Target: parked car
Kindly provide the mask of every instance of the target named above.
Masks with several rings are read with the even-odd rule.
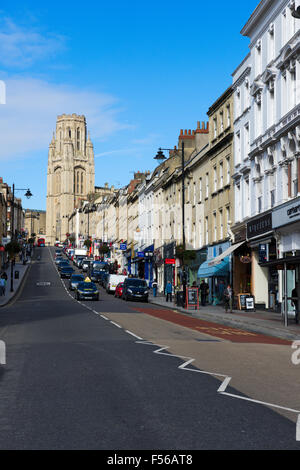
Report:
[[[57,265],[61,263],[59,262],[65,261],[62,255],[60,255],[55,258],[55,264]]]
[[[80,274],[72,274],[71,279],[70,277],[69,288],[71,290],[75,290],[80,282],[83,282],[85,278],[84,279],[84,275]]]
[[[62,268],[61,266],[60,274],[61,278],[71,278],[72,274],[73,274],[74,270],[71,266],[63,266]]]
[[[90,275],[90,278],[92,282],[99,282],[99,281],[101,277],[101,271],[95,270],[93,270]]]
[[[64,267],[68,267],[70,266],[68,261],[67,260],[63,260],[59,262],[57,266],[59,271]]]
[[[100,271],[100,274],[99,283],[102,287],[106,288],[106,284],[109,274],[108,272],[104,271]]]
[[[108,271],[109,268],[108,263],[101,261],[97,260],[95,260],[94,259],[92,268],[95,270],[103,270]]]
[[[148,302],[149,289],[145,280],[134,278],[126,278],[123,284],[123,287],[122,298],[126,300],[142,300],[146,302]]]
[[[115,297],[120,298],[122,297],[123,288],[123,284],[125,283],[122,282],[118,284],[115,290]]]
[[[73,259],[73,264],[78,267],[79,267],[80,260],[81,261],[85,259],[82,255],[82,258],[81,256],[77,256],[77,257]]]
[[[83,299],[85,300],[89,299],[98,301],[99,299],[99,292],[95,283],[91,282],[84,281],[79,283],[76,288],[76,299],[79,300]]]
[[[92,268],[92,266],[93,260],[87,259],[85,259],[82,263],[82,269],[85,273],[86,272],[91,268]]]
[[[77,267],[80,269],[82,269],[83,262],[84,262],[86,258],[79,258],[78,262],[77,263]]]
[[[111,274],[109,274],[106,284],[106,289],[107,293],[111,293],[115,291],[116,288],[119,283],[124,281],[125,280],[127,276],[123,275]]]

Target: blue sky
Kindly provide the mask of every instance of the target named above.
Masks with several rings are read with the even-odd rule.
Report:
[[[259,2],[255,0],[243,2],[234,0],[209,2],[193,1],[182,2],[165,0],[145,3],[134,1],[94,2],[76,3],[68,1],[38,2],[34,1],[13,1],[0,10],[0,79],[6,83],[6,105],[0,105],[0,149],[1,175],[6,182],[19,188],[29,187],[35,196],[29,201],[23,198],[23,207],[46,209],[46,182],[48,148],[56,122],[56,116],[63,113],[85,114],[95,153],[95,185],[100,186],[106,182],[117,187],[127,184],[135,171],[153,170],[155,163],[153,159],[159,146],[172,148],[177,142],[180,129],[195,129],[198,121],[207,121],[207,110],[231,83],[231,74],[248,52],[248,39],[241,36],[240,31]]]

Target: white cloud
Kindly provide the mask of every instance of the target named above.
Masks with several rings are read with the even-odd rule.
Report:
[[[0,105],[0,160],[24,157],[25,153],[41,150],[47,150],[52,137],[52,133],[55,129],[57,115],[65,113],[70,114],[74,113],[86,116],[88,130],[90,130],[92,141],[104,139],[118,130],[133,128],[131,126],[121,122],[118,116],[120,112],[116,98],[111,95],[69,86],[53,84],[42,80],[17,78],[6,80],[6,105]]]
[[[6,67],[28,68],[35,62],[45,58],[48,60],[59,52],[65,49],[65,44],[66,38],[61,35],[49,34],[50,33],[44,35],[33,29],[24,29],[17,25],[10,18],[5,18],[0,21],[0,64]]]

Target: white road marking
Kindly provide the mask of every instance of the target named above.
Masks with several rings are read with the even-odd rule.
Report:
[[[274,408],[281,409],[290,412],[297,413],[298,415],[297,423],[296,428],[296,441],[300,441],[300,411],[286,407],[270,403],[252,399],[250,398],[237,395],[226,392],[225,391],[231,379],[232,378],[226,375],[213,372],[203,371],[195,369],[187,368],[186,366],[194,361],[195,359],[163,352],[170,347],[158,345],[148,341],[137,341],[136,344],[142,344],[154,346],[158,346],[160,348],[152,352],[154,353],[184,359],[189,359],[185,363],[180,365],[178,368],[180,369],[198,373],[211,375],[217,377],[225,377],[225,378],[221,385],[217,390],[218,393],[235,398]]]
[[[112,321],[109,322],[111,323],[119,328],[122,328],[120,325]]]
[[[203,371],[195,369],[187,368],[186,366],[192,363],[195,359],[190,357],[182,356],[175,355],[171,353],[162,352],[169,348],[169,346],[165,346],[157,345],[153,343],[148,341],[144,341],[132,332],[125,330],[125,331],[138,339],[137,344],[142,344],[154,346],[158,346],[160,348],[152,352],[157,354],[184,359],[189,359],[185,363],[181,364],[178,368],[183,370],[205,374],[217,377],[225,377],[225,379],[217,390],[220,394],[247,401],[262,405],[284,410],[298,414],[298,417],[296,427],[296,441],[300,441],[300,411],[285,407],[274,404],[269,403],[256,400],[250,398],[228,393],[225,391],[231,379],[232,378],[226,375],[213,372]],[[59,274],[58,270],[55,265],[52,256],[51,252],[48,246],[52,260],[58,274]],[[80,301],[76,301],[90,310],[93,309],[83,304]],[[120,328],[123,328],[116,323],[112,321],[109,322]],[[101,314],[100,315],[104,320],[109,320],[108,318]],[[61,278],[60,279],[66,290],[66,288]],[[74,299],[68,292],[72,299]]]
[[[220,393],[225,391],[231,379],[231,377],[226,377],[217,391],[220,392]]]
[[[300,441],[300,413],[298,416],[296,427],[296,440],[299,441]]]
[[[140,340],[144,339],[140,337],[128,330],[126,330],[124,331],[131,335]]]

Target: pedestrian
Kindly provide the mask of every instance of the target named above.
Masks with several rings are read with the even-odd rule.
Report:
[[[5,295],[5,280],[2,276],[0,279],[0,296]]]
[[[230,284],[229,283],[227,287],[224,291],[224,296],[225,310],[226,314],[228,310],[230,307],[230,313],[232,313],[233,299],[233,291]]]
[[[298,316],[299,314],[299,295],[298,297],[299,282],[296,282],[296,286],[295,287],[292,291],[292,305],[294,306],[295,310],[295,323],[298,324],[299,320]]]
[[[209,287],[207,283],[203,280],[202,281],[200,285],[201,304],[203,306],[207,305],[206,304],[207,295],[209,290]]]
[[[170,281],[168,281],[166,287],[165,294],[166,292],[166,302],[170,301],[169,300],[169,298],[171,302],[172,300],[172,285]]]
[[[152,282],[153,296],[156,297],[157,295],[157,290],[158,284],[156,280],[156,279]]]
[[[5,279],[6,282],[8,278],[8,277],[6,272],[3,272],[1,276],[1,278]]]

